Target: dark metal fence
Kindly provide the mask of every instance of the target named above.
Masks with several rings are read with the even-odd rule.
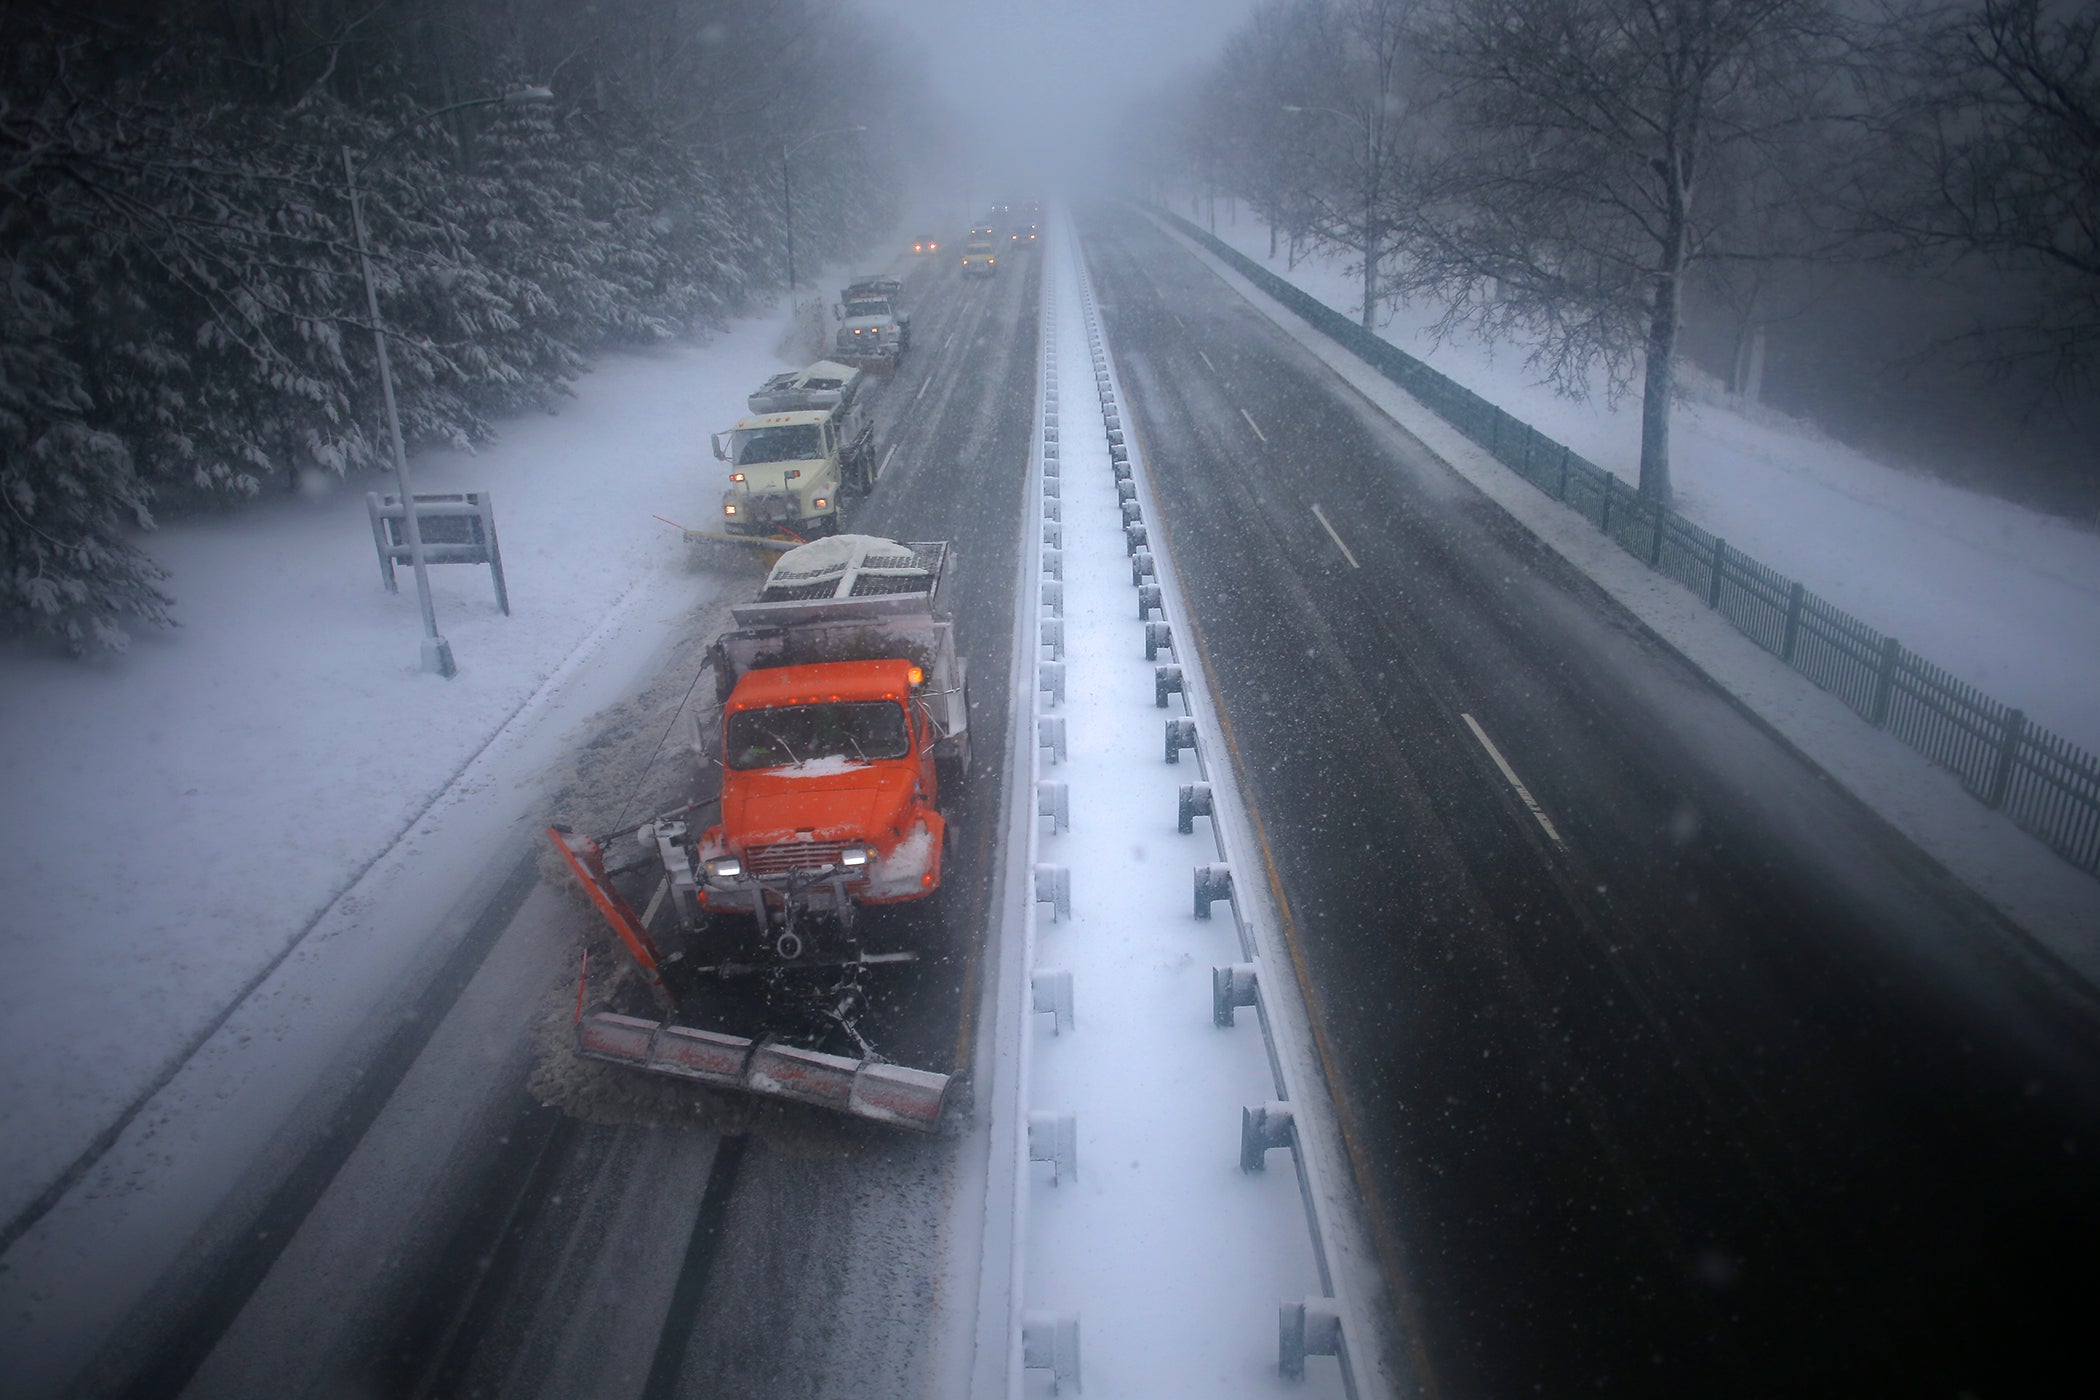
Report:
[[[1617,478],[1297,288],[1185,219],[1160,210],[1171,223],[1326,335],[1353,352],[1539,489],[1580,513],[1626,551],[1696,594],[1751,639],[1865,717],[1954,773],[1968,790],[2085,871],[2100,873],[2100,758],[2029,722],[2022,712],[1995,700],[1685,518],[1644,499]]]

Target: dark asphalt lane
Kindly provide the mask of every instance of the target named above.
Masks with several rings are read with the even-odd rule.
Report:
[[[96,1367],[93,1393],[227,1395],[779,1396],[912,1397],[946,1390],[940,1339],[927,1330],[934,1297],[949,1281],[945,1234],[967,1139],[923,1137],[815,1116],[729,1140],[706,1128],[576,1122],[527,1094],[542,985],[519,995],[520,967],[569,963],[588,911],[539,887],[528,859],[477,946],[483,969],[464,966],[399,1064],[371,1076],[366,1110],[337,1122],[260,1216],[239,1207],[178,1288],[165,1288]],[[991,282],[967,281],[947,258],[908,269],[915,347],[871,396],[882,479],[848,514],[851,528],[911,538],[952,538],[961,555],[950,601],[970,675],[979,769],[950,813],[963,832],[939,898],[882,914],[897,942],[928,946],[934,957],[880,979],[865,1027],[894,1060],[968,1073],[980,974],[989,953],[994,826],[1008,775],[996,770],[1007,722],[1016,560],[1033,420],[1039,276],[1029,257]],[[625,792],[636,813],[683,802],[693,775],[675,746],[659,747],[698,653],[677,647],[633,714],[610,724],[579,761],[606,776],[592,788]],[[433,1064],[462,986],[494,964],[511,968],[496,1010],[517,1038]],[[435,1082],[472,1107],[427,1141],[383,1141]],[[378,1189],[397,1195],[404,1218],[362,1228],[359,1201]]]
[[[1131,211],[1095,211],[1082,222],[1089,262],[1170,548],[1304,961],[1362,1188],[1404,1284],[1402,1312],[1435,1395],[2046,1394],[2082,1359],[2100,1291],[2088,1263],[2100,1242],[2100,1039],[2090,989],[2068,987],[1974,899],[1761,727],[1153,226]],[[1476,723],[1545,812],[1549,835],[1475,734]]]

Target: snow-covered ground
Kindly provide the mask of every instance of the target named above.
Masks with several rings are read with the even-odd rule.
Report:
[[[706,522],[725,480],[707,436],[735,419],[749,390],[779,367],[785,309],[697,345],[605,357],[554,414],[515,420],[481,453],[425,452],[416,459],[417,492],[491,491],[513,615],[499,613],[486,567],[432,566],[437,615],[460,666],[452,681],[419,672],[419,613],[409,572],[398,595],[383,592],[363,494],[389,481],[330,482],[221,517],[180,521],[142,540],[171,573],[180,628],[138,637],[127,655],[83,665],[13,645],[0,650],[0,949],[10,974],[0,984],[0,1221],[15,1217],[330,912],[375,899],[362,881],[393,878],[383,857],[415,827],[420,865],[458,864],[451,895],[505,854],[428,835],[462,799],[518,817],[532,810],[568,733],[606,700],[604,668],[643,665],[665,626],[713,585],[689,569],[679,532],[651,517]]]
[[[1938,664],[2090,751],[2100,752],[2100,535],[2094,529],[1875,460],[1772,410],[1736,406],[1707,379],[1694,373],[1672,423],[1672,468],[1679,510],[1695,522]],[[1491,346],[1463,333],[1439,342],[1427,332],[1438,309],[1410,304],[1378,325],[1385,339],[1632,484],[1637,479],[1641,405],[1635,396],[1610,405],[1601,388],[1582,401],[1559,394],[1525,366],[1528,348],[1511,342]],[[1221,213],[1217,237],[1352,318],[1360,308],[1360,281],[1339,254],[1313,253],[1290,269],[1285,252],[1268,259],[1268,227],[1243,208],[1232,222]]]

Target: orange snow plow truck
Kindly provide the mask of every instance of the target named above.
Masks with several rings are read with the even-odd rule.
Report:
[[[574,1039],[578,1054],[736,1091],[784,1097],[886,1122],[933,1131],[955,1107],[950,1075],[891,1064],[874,1049],[861,1023],[864,977],[884,965],[916,960],[916,947],[864,947],[862,908],[923,899],[940,889],[948,830],[941,799],[957,789],[969,767],[967,678],[939,592],[954,560],[948,544],[838,534],[788,551],[773,566],[755,601],[731,608],[733,625],[711,648],[721,723],[694,716],[694,747],[722,772],[718,822],[695,822],[696,802],[620,835],[595,840],[555,826],[549,836],[654,993],[656,1017],[579,1010]],[[622,894],[615,877],[646,867],[656,873],[644,914]],[[607,867],[607,849],[635,837],[647,855],[617,870]],[[935,929],[935,920],[885,919],[889,939]]]

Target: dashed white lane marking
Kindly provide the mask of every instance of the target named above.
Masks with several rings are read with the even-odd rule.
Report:
[[[921,399],[931,386],[933,376],[930,370],[927,377],[923,382],[920,390],[914,395],[914,406]]]
[[[876,473],[877,478],[886,473],[890,461],[899,445],[893,443],[891,447],[884,455],[881,462],[878,466]]]
[[[1566,850],[1565,843],[1549,818],[1480,725],[1470,714],[1462,712],[1461,717],[1550,839],[1558,846]]]
[[[1199,348],[1198,353],[1206,365],[1214,374],[1217,373],[1215,365],[1209,359],[1206,353]]]
[[[1360,568],[1360,563],[1326,517],[1320,506],[1316,503],[1311,506],[1312,512],[1343,554],[1352,567]]]
[[[1258,437],[1266,444],[1268,440],[1258,425],[1246,409],[1240,408],[1240,413]]]

